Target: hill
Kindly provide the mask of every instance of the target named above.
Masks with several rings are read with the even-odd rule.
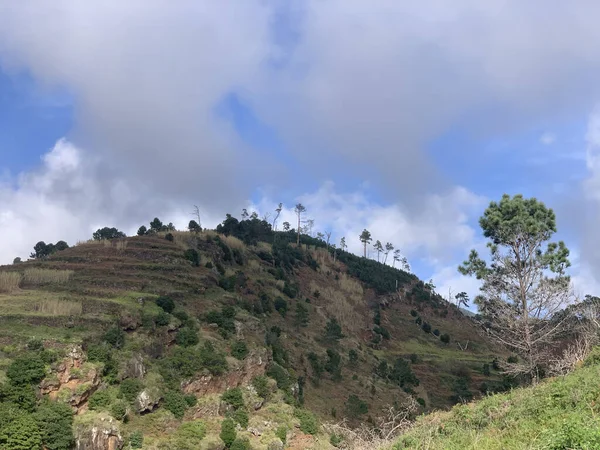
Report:
[[[414,428],[394,445],[393,449],[441,449],[448,450],[487,449],[491,450],[536,449],[600,449],[600,421],[598,417],[600,393],[600,357],[597,351],[586,360],[583,367],[566,376],[553,379],[547,379],[537,386],[516,389],[509,393],[493,395],[479,401],[454,407],[450,412],[436,413],[420,418]]]
[[[53,415],[56,402],[69,406],[74,413],[73,426],[77,449],[119,448],[124,445],[147,448],[221,448],[230,426],[237,422],[238,448],[244,448],[244,438],[255,449],[277,448],[281,440],[291,448],[333,448],[320,422],[346,420],[351,424],[368,422],[376,426],[383,409],[400,405],[410,396],[418,401],[422,413],[509,386],[493,369],[493,360],[499,354],[472,321],[411,274],[345,252],[335,251],[323,242],[304,235],[298,248],[292,232],[273,233],[256,219],[239,222],[229,217],[216,232],[162,232],[136,237],[88,241],[41,258],[0,268],[0,400],[13,419],[0,423],[0,442],[9,450],[6,427],[16,426],[41,433],[39,443],[26,448],[71,448],[51,445],[40,411]],[[33,368],[25,379],[18,374]]]

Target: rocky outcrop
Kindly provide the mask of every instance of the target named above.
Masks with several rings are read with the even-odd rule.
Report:
[[[88,399],[96,390],[100,383],[100,378],[98,368],[94,365],[86,362],[84,353],[80,346],[74,346],[70,349],[67,357],[54,365],[52,374],[42,381],[40,385],[40,390],[42,394],[46,394],[53,400],[60,400],[71,405],[76,412],[81,413]]]
[[[78,425],[75,430],[75,434],[76,450],[118,450],[122,448],[124,442],[121,435],[118,422],[108,416],[98,416],[90,425]]]
[[[138,413],[147,413],[153,411],[158,405],[161,399],[160,392],[159,394],[158,389],[147,388],[138,394],[135,402],[135,406]]]
[[[140,379],[144,378],[146,373],[146,369],[143,358],[141,354],[134,354],[126,363],[124,369],[124,378],[136,378]]]
[[[184,384],[182,387],[185,393],[190,394],[194,394],[198,397],[213,394],[219,394],[230,388],[248,385],[255,376],[264,375],[269,359],[269,353],[266,348],[253,350],[244,361],[238,362],[237,367],[231,367],[229,372],[221,376],[215,376],[208,374],[202,375]]]

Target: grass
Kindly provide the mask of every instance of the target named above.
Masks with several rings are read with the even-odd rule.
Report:
[[[21,282],[22,276],[19,272],[8,272],[2,271],[4,272],[0,272],[0,292],[6,292],[10,293],[18,289]]]
[[[22,282],[25,284],[31,286],[38,286],[46,284],[64,284],[68,283],[74,273],[72,270],[58,270],[39,268],[29,268],[24,271]]]
[[[394,445],[393,449],[463,450],[476,449],[502,450],[531,449],[600,449],[600,385],[598,381],[600,374],[600,365],[580,369],[565,377],[549,379],[534,387],[516,389],[509,393],[489,396],[477,402],[454,407],[450,412],[433,414],[421,417],[413,428]]]

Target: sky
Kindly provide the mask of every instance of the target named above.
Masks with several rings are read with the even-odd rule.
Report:
[[[283,201],[283,219],[293,222],[293,205],[302,201],[317,231],[331,231],[335,243],[344,235],[351,251],[360,252],[359,233],[366,227],[377,241],[390,242],[408,258],[414,272],[424,280],[432,279],[441,295],[465,291],[476,296],[478,281],[461,276],[456,269],[472,248],[486,248],[477,222],[486,206],[506,193],[536,197],[556,211],[558,234],[571,249],[571,274],[578,294],[600,294],[600,169],[600,27],[600,3],[588,0],[574,2],[498,0],[413,1],[305,0],[158,1],[0,1],[0,227],[0,263],[10,263],[16,257],[26,258],[37,241],[85,241],[98,227],[115,226],[130,234],[157,216],[184,229],[196,204],[201,210],[203,226],[214,227],[229,213],[239,216],[243,207],[269,214]]]

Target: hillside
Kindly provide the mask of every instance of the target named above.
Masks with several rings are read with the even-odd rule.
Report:
[[[333,448],[319,423],[347,419],[350,424],[376,423],[384,408],[403,403],[408,395],[418,400],[422,413],[506,387],[506,381],[494,372],[492,361],[499,352],[484,337],[473,322],[411,274],[344,252],[333,253],[323,242],[304,236],[298,249],[293,233],[262,233],[251,220],[231,224],[226,221],[219,231],[158,233],[146,236],[84,242],[42,258],[0,268],[0,383],[0,399],[11,420],[0,420],[0,440],[6,448],[70,448],[73,443],[49,447],[40,410],[52,412],[43,396],[72,407],[77,449],[140,448],[223,448],[222,429],[226,416],[238,423],[237,437],[246,437],[253,449],[279,448],[282,440],[291,448]],[[21,422],[41,433],[40,441],[25,447],[8,445],[6,428]],[[231,448],[245,448],[243,438]]]
[[[597,352],[586,359],[583,367],[564,377],[544,380],[541,384],[534,387],[516,389],[509,393],[492,395],[480,401],[454,407],[450,412],[436,413],[420,418],[414,428],[395,445],[393,449],[439,449],[450,450],[487,449],[491,450],[534,449],[600,449],[600,421],[598,417],[600,393],[600,359]]]

